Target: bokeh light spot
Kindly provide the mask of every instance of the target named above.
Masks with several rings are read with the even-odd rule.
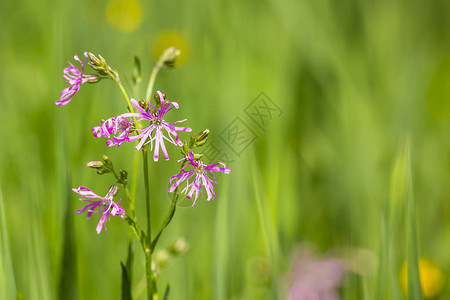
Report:
[[[444,284],[444,274],[436,263],[429,259],[425,258],[419,258],[419,274],[423,296],[425,298],[433,298],[439,295],[443,288]],[[408,282],[407,265],[405,262],[400,269],[400,282],[403,293],[407,296],[408,286]]]
[[[176,32],[172,31],[164,31],[157,35],[153,44],[153,54],[155,61],[159,58],[163,51],[170,47],[175,47],[180,50],[180,54],[176,61],[176,65],[183,64],[187,59],[189,53],[189,49],[187,41],[182,35]]]
[[[109,2],[106,9],[106,17],[109,24],[114,28],[124,32],[130,32],[134,31],[141,25],[143,13],[142,5],[139,1],[135,0],[115,0]]]

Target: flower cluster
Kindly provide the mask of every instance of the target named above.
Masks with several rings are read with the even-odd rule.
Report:
[[[80,214],[87,210],[87,218],[91,217],[93,213],[101,213],[102,215],[96,229],[97,233],[100,233],[103,227],[107,232],[106,223],[112,215],[113,217],[118,215],[124,220],[125,210],[119,206],[120,200],[116,203],[112,200],[118,191],[118,187],[116,185],[112,185],[109,190],[106,196],[102,197],[96,194],[89,189],[85,187],[81,186],[76,189],[74,187],[73,191],[79,194],[83,197],[78,200],[90,202],[85,207],[81,209],[75,213]],[[98,200],[92,200],[94,199],[100,199]]]
[[[59,106],[68,104],[84,83],[93,83],[105,78],[112,79],[118,84],[128,103],[130,111],[105,120],[101,120],[101,125],[92,127],[92,132],[95,138],[105,138],[108,147],[116,146],[116,148],[127,142],[136,142],[135,150],[147,151],[148,144],[153,152],[153,161],[159,161],[160,151],[166,160],[170,160],[166,146],[166,142],[181,148],[181,152],[184,157],[178,162],[182,162],[181,173],[171,177],[169,192],[174,192],[185,180],[186,184],[182,191],[190,199],[194,196],[194,206],[201,192],[203,196],[202,186],[207,194],[207,202],[216,198],[213,183],[218,184],[213,172],[219,172],[227,174],[231,172],[223,163],[212,163],[208,165],[201,161],[201,154],[194,154],[190,149],[203,146],[206,142],[210,130],[205,130],[183,143],[178,135],[181,132],[192,132],[191,127],[179,127],[178,124],[186,121],[187,119],[171,122],[165,120],[167,113],[173,109],[179,109],[179,103],[168,101],[163,93],[157,91],[154,106],[145,100],[137,101],[128,97],[120,81],[118,73],[108,65],[104,58],[84,51],[86,59],[84,63],[76,54],[73,58],[81,64],[80,70],[69,62],[69,66],[64,69],[64,76],[70,86],[63,90],[60,99],[54,103]],[[127,180],[127,172],[121,169],[118,176],[109,158],[105,156],[103,161],[91,161],[86,166],[97,169],[97,174],[113,173],[117,179],[116,184],[112,185],[105,197],[99,196],[86,187],[81,186],[72,190],[82,196],[81,201],[89,202],[85,207],[77,211],[77,215],[87,211],[88,219],[95,213],[102,214],[97,227],[97,232],[106,231],[106,223],[110,218],[119,215],[123,220],[126,212],[119,204],[121,199],[116,204],[113,200],[118,191],[117,183],[126,188]],[[179,52],[176,48],[169,48],[161,57],[157,64],[158,69],[163,65],[173,63]],[[97,74],[84,74],[86,65],[90,59],[89,65]],[[151,87],[146,93],[151,94]],[[189,165],[194,169],[188,170]]]

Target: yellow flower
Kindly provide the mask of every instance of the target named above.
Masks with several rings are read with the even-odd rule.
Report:
[[[444,284],[444,275],[436,263],[429,259],[425,258],[419,258],[418,265],[419,263],[419,274],[421,285],[422,293],[424,298],[432,298],[437,296],[442,291]],[[399,274],[400,284],[404,295],[407,295],[408,285],[407,265],[405,261],[402,266]]]
[[[142,6],[140,2],[136,0],[114,0],[109,2],[106,8],[106,17],[109,24],[113,27],[119,30],[126,32],[131,32],[137,29],[140,25],[142,20],[143,12]]]
[[[179,65],[185,62],[188,56],[188,46],[186,41],[179,33],[172,31],[165,31],[158,34],[154,42],[153,47],[153,54],[155,61],[159,58],[163,51],[170,47],[174,47],[180,50],[180,54],[177,58],[176,65]]]

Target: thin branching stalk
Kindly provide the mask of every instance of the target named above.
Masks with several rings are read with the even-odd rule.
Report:
[[[162,62],[158,61],[152,71],[147,88],[146,93],[145,100],[149,102],[150,102],[150,98],[152,93],[155,80],[158,73],[162,66]]]

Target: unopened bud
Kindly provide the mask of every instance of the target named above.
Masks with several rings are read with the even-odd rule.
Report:
[[[207,141],[208,136],[209,134],[209,130],[207,129],[197,134],[197,136],[195,138],[195,146],[197,146],[199,147],[204,145]]]
[[[197,135],[197,141],[206,139],[208,136],[210,131],[208,130],[210,129],[205,129],[207,130],[204,130],[198,134]]]
[[[127,184],[127,173],[126,171],[121,169],[119,172],[119,175],[118,182],[124,186]]]
[[[183,144],[181,152],[183,156],[185,156],[189,154],[190,150],[190,147],[189,146],[185,141],[184,144]]]
[[[165,102],[166,96],[166,95],[162,93],[159,92],[154,94],[154,99],[157,107],[160,107],[161,103],[161,100],[160,93],[162,97]]]
[[[194,160],[196,161],[200,160],[203,156],[203,154],[194,154]]]
[[[170,253],[166,250],[165,249],[157,251],[154,255],[154,260],[157,267],[162,269],[166,267],[169,264],[171,257]]]
[[[170,252],[175,255],[181,255],[187,252],[189,246],[185,238],[181,237],[175,240],[170,247]]]
[[[175,65],[176,59],[180,54],[181,53],[180,50],[175,47],[170,47],[165,50],[161,56],[160,55],[159,61],[162,65],[168,67],[172,67]]]
[[[134,58],[134,67],[132,73],[132,80],[134,85],[136,85],[140,83],[141,81],[141,64],[140,60],[136,55]]]
[[[87,163],[87,167],[94,168],[98,169],[103,167],[104,165],[105,164],[101,161],[91,161]]]
[[[148,102],[145,100],[143,99],[139,101],[139,106],[146,111],[148,107]]]
[[[102,156],[104,164],[107,166],[112,166],[112,163],[108,156],[104,155]]]
[[[100,58],[102,58],[99,54],[99,57],[98,57],[94,54],[90,52],[89,53],[88,52],[89,58],[92,64],[97,65],[97,66],[102,64],[102,59]],[[103,60],[104,62],[104,59]]]
[[[205,143],[206,145],[207,139],[203,139],[205,140],[198,141],[196,142],[196,146],[199,147],[203,146]]]
[[[112,69],[107,63],[105,59],[100,55],[97,56],[92,53],[88,53],[90,59],[89,66],[96,71],[102,76],[107,76],[115,80],[119,80],[117,72]]]
[[[105,198],[113,198],[118,192],[118,188],[115,184],[111,186]]]
[[[96,56],[96,55],[90,52],[88,53],[90,61],[89,65],[92,66],[90,67],[97,71],[106,71],[107,64],[105,59],[100,55]]]
[[[94,74],[88,74],[86,75],[82,75],[82,82],[85,83],[96,83],[100,81],[101,79],[98,75]]]
[[[193,134],[190,138],[189,145],[189,147],[193,148],[193,147],[197,146],[195,145],[196,139],[196,138]]]

